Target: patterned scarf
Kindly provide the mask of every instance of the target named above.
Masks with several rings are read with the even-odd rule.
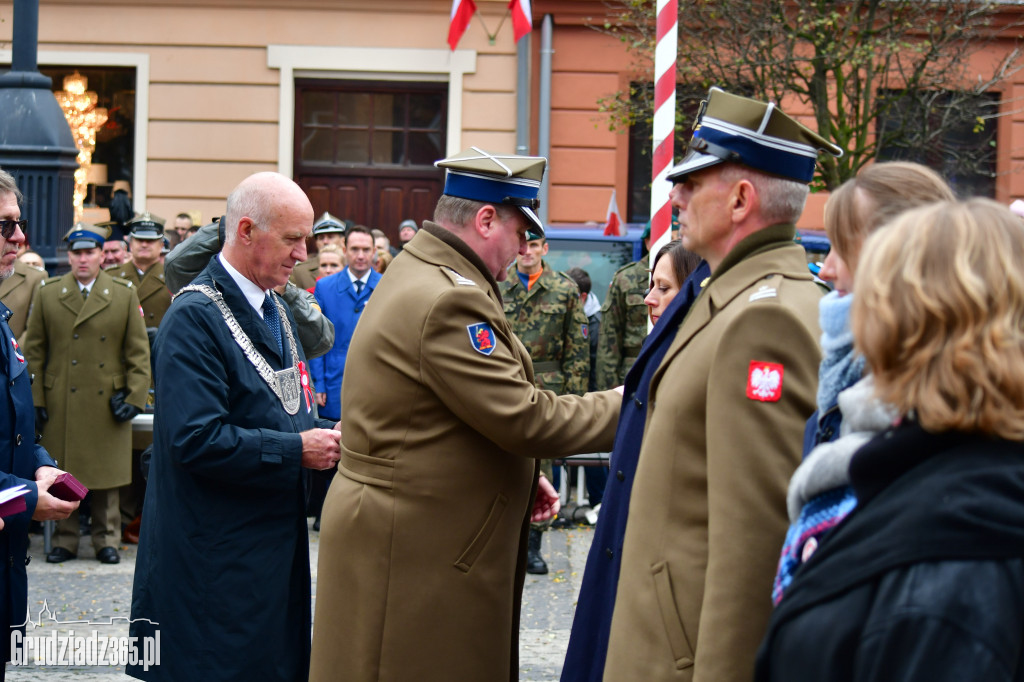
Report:
[[[863,375],[865,364],[864,358],[855,353],[853,346],[853,335],[849,325],[851,307],[853,299],[852,293],[841,297],[835,290],[822,298],[819,304],[820,325],[823,332],[821,342],[824,357],[819,368],[819,379],[817,401],[819,415],[836,405],[839,392],[855,384]]]

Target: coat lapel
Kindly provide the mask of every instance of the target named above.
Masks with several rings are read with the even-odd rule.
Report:
[[[113,284],[109,276],[101,271],[92,285],[88,299],[81,301],[80,287],[75,283],[74,292],[78,297],[81,304],[74,326],[80,325],[109,306],[112,296],[110,288]]]
[[[7,379],[11,381],[27,369],[27,364],[24,357],[10,328],[7,324],[0,325],[6,338],[0,339],[3,345],[3,349],[0,352],[3,362],[7,365],[6,369]],[[0,303],[0,320],[6,321],[10,316],[10,310],[2,303]]]
[[[11,292],[17,288],[25,282],[25,276],[15,270],[10,277],[0,282],[0,299],[4,298]]]
[[[84,301],[82,297],[79,284],[70,273],[64,276],[59,282],[61,289],[59,298],[61,303],[75,315],[77,319],[84,305]]]

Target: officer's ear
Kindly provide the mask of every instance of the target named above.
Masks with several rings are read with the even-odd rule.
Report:
[[[760,198],[754,185],[749,180],[743,179],[734,184],[727,202],[733,224],[738,224],[742,223],[757,212],[760,207]]]
[[[489,204],[486,204],[479,209],[474,217],[474,230],[484,239],[488,239],[498,226],[498,216],[495,207]]]

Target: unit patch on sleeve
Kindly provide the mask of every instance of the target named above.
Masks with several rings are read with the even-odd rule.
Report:
[[[748,382],[745,395],[750,399],[765,402],[775,402],[781,399],[784,370],[783,364],[756,361],[751,361],[749,367]]]
[[[485,322],[467,325],[467,328],[473,349],[482,354],[488,356],[492,353],[495,347],[495,340],[493,331],[490,325]]]

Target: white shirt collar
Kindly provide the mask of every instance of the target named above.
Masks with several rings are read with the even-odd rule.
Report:
[[[348,268],[346,268],[345,272],[347,272],[351,282],[354,284],[357,281],[361,281],[367,285],[370,273],[369,269],[362,277],[356,277],[352,271]]]
[[[266,296],[269,291],[260,289],[257,285],[243,275],[226,260],[222,254],[218,254],[218,259],[233,280],[238,286],[247,300],[261,317],[263,317],[263,311],[262,307]]]
[[[94,278],[88,282],[84,284],[78,281],[78,285],[81,290],[86,290],[91,292],[91,289],[95,283],[96,278]]]

